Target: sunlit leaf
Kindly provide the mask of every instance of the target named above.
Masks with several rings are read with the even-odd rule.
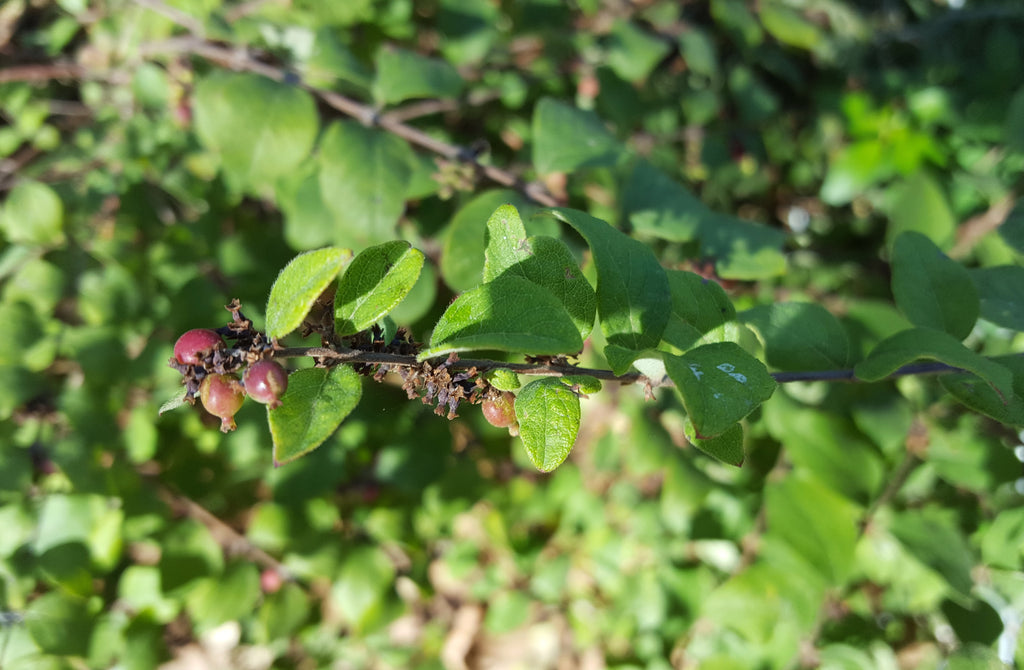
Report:
[[[948,257],[924,234],[909,230],[899,235],[894,242],[892,253],[892,290],[898,307],[914,325],[945,331],[961,341],[971,332],[979,314],[979,300],[978,293],[965,267]]]
[[[289,376],[288,387],[281,399],[282,403],[279,407],[267,410],[271,434],[274,447],[273,456],[275,465],[282,465],[301,457],[319,446],[332,435],[341,423],[357,405],[361,397],[362,390],[361,377],[348,365],[339,365],[329,368],[309,368],[296,371]]]
[[[339,281],[334,304],[335,332],[339,335],[348,335],[362,331],[380,320],[401,302],[416,283],[424,262],[424,255],[406,242],[392,241],[365,250],[354,258]]]
[[[574,444],[580,423],[580,397],[558,378],[542,378],[529,383],[518,392],[515,402],[515,410],[521,438],[530,460],[537,469],[543,472],[549,472],[555,469],[567,458]]]
[[[273,338],[281,338],[299,327],[317,299],[335,278],[347,260],[351,258],[351,250],[328,247],[304,253],[295,257],[280,273],[272,286],[267,305],[266,321],[267,335]]]
[[[560,302],[552,293],[532,282],[517,276],[503,276],[461,295],[450,305],[434,328],[429,347],[419,354],[418,359],[423,360],[452,352],[475,350],[491,350],[541,355],[548,354],[574,354],[583,347],[578,329]]]

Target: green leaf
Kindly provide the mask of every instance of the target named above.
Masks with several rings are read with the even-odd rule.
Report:
[[[969,276],[973,281],[980,298],[980,313],[981,317],[997,325],[1017,331],[1024,331],[1024,267],[1012,265],[969,270]]]
[[[281,338],[299,327],[317,299],[334,279],[351,256],[351,251],[334,247],[327,247],[301,254],[290,261],[280,273],[272,286],[266,310],[266,321],[267,335],[272,338]]]
[[[956,399],[969,408],[1009,425],[1024,425],[1024,358],[1018,355],[995,357],[992,361],[1003,366],[1013,373],[1013,397],[1005,400],[990,385],[976,375],[968,373],[958,373],[943,375],[940,379],[942,386]]]
[[[323,200],[336,219],[336,225],[347,231],[355,246],[366,246],[395,239],[395,225],[405,208],[408,181],[412,174],[414,156],[408,144],[397,136],[365,127],[353,120],[331,123],[320,142],[318,161],[320,165],[319,182]]]
[[[578,328],[581,339],[586,339],[593,327],[596,310],[596,295],[566,245],[558,239],[544,236],[526,237],[524,227],[517,211],[510,204],[497,209],[488,221],[487,228],[484,273],[484,282],[490,282],[501,276],[517,276],[528,280],[550,291],[562,304]]]
[[[233,73],[219,70],[201,80],[196,87],[194,102],[196,132],[201,142],[220,156],[227,177],[247,192],[262,194],[279,178],[289,174],[308,158],[319,130],[319,123],[315,102],[309,94],[298,88],[250,73]],[[253,101],[260,101],[255,107]]]
[[[597,273],[597,301],[601,327],[608,343],[635,351],[656,347],[662,338],[671,308],[671,294],[667,276],[650,249],[604,222],[580,211],[562,208],[552,210],[553,216],[573,227],[589,244]],[[615,370],[619,375],[623,370]]]
[[[448,286],[457,291],[463,291],[474,287],[481,283],[485,254],[487,222],[497,209],[507,204],[524,213],[536,210],[521,195],[514,191],[503,189],[485,192],[475,197],[458,210],[448,226],[448,231],[445,237],[440,264],[441,273]]]
[[[391,104],[414,98],[455,98],[461,94],[464,82],[455,68],[446,61],[427,57],[418,53],[386,46],[379,51],[376,58],[377,76],[373,86],[373,97],[379,103],[385,105]]]
[[[405,241],[391,241],[365,250],[354,258],[339,281],[334,304],[335,333],[342,336],[357,333],[368,328],[394,309],[406,296],[416,283],[424,262],[424,254]]]
[[[520,435],[530,460],[537,469],[543,472],[550,472],[559,466],[569,455],[577,435],[581,417],[579,396],[558,378],[542,378],[529,383],[516,396],[515,409]]]
[[[273,455],[275,466],[279,466],[303,456],[319,446],[332,435],[341,423],[358,404],[362,391],[361,378],[349,365],[339,365],[329,368],[309,368],[296,371],[289,376],[288,388],[281,399],[282,405],[272,410],[268,409],[268,417],[274,448]]]
[[[796,371],[825,370],[845,367],[849,360],[849,345],[845,330],[840,322],[820,304],[812,303],[785,302],[759,306],[741,313],[740,319],[759,333],[764,343],[766,362],[775,369]]]
[[[346,559],[331,589],[331,600],[343,618],[355,631],[362,632],[372,627],[381,615],[389,592],[394,589],[395,567],[385,551],[378,547],[363,546],[354,548]]]
[[[208,631],[228,621],[237,621],[253,612],[261,596],[259,571],[254,564],[246,561],[238,561],[229,565],[223,574],[212,577],[203,578],[186,596],[186,606],[191,619],[199,631]]]
[[[787,237],[783,232],[765,225],[739,219],[729,215],[714,213],[702,223],[699,233],[702,256],[715,259],[716,274],[724,279],[751,281],[781,275],[786,271],[786,258],[781,249]]]
[[[769,2],[761,6],[760,17],[767,32],[783,44],[806,50],[812,50],[823,41],[824,36],[818,26],[804,17],[802,13],[797,10],[776,2]]]
[[[695,436],[700,439],[707,439],[722,434],[768,399],[776,389],[776,383],[763,364],[734,343],[726,342],[700,346],[681,356],[665,355],[666,370],[682,397],[683,404],[695,429]]]
[[[487,381],[496,388],[501,391],[514,391],[522,385],[518,374],[511,370],[506,368],[499,368],[490,371],[484,375]]]
[[[855,365],[854,372],[859,379],[869,382],[882,380],[903,366],[919,359],[931,359],[975,373],[992,386],[1005,403],[1012,397],[1012,374],[1007,368],[968,349],[961,343],[946,333],[926,328],[916,328],[899,332],[878,343],[863,361]]]
[[[769,537],[780,539],[791,547],[834,586],[843,585],[854,567],[854,551],[857,543],[859,512],[857,507],[811,477],[795,475],[776,482],[769,482],[765,490],[765,512]]]
[[[684,424],[684,433],[688,441],[694,446],[710,456],[725,463],[739,467],[743,464],[745,457],[743,441],[743,428],[738,422],[720,434],[710,438],[703,439],[697,436],[697,432],[690,418],[686,417]]]
[[[556,172],[569,172],[586,167],[606,167],[615,165],[622,154],[622,146],[607,129],[601,119],[592,112],[575,108],[551,98],[542,98],[536,105],[533,120],[533,162],[536,169],[541,175]]]
[[[971,332],[979,314],[979,299],[977,291],[966,268],[949,258],[924,234],[913,231],[901,233],[895,240],[892,253],[892,289],[897,306],[914,325],[942,330],[961,340]]]
[[[1005,242],[1018,252],[1024,253],[1024,198],[1020,198],[1016,202],[1013,208],[1003,223],[998,228],[999,234]],[[1021,102],[1023,108],[1024,106],[1024,89],[1017,95]],[[1019,118],[1024,119],[1024,114],[1021,114]]]
[[[684,186],[644,160],[638,160],[623,188],[622,201],[623,214],[628,220],[634,231],[643,236],[649,236],[674,242],[686,242],[696,238],[701,222],[712,216],[711,212]]]
[[[1024,567],[1024,508],[1002,510],[983,532],[980,547],[983,560],[988,565],[1008,570],[1019,571]]]
[[[619,77],[630,82],[638,82],[646,78],[671,48],[670,43],[646,32],[630,21],[617,20],[608,35],[609,41],[607,59],[608,64]]]
[[[702,277],[692,272],[669,270],[667,274],[672,296],[672,308],[663,336],[663,341],[681,351],[685,351],[701,344],[734,340],[738,335],[735,308],[722,287],[716,282]]]
[[[547,290],[525,279],[515,276],[503,276],[495,281],[480,286],[459,296],[448,308],[434,328],[429,347],[418,355],[418,361],[453,352],[476,350],[489,350],[546,355],[579,352],[583,343],[578,330],[559,300]]]
[[[975,561],[962,533],[955,527],[953,518],[947,518],[940,510],[927,509],[901,513],[893,517],[889,525],[889,530],[916,558],[942,576],[950,587],[958,602],[969,605],[973,584],[971,572]]]
[[[86,601],[72,598],[60,592],[48,592],[33,600],[26,614],[25,622],[31,637],[42,651],[57,656],[84,656],[88,653],[89,643],[95,623],[95,616],[89,612]]]
[[[926,235],[941,248],[947,248],[953,243],[953,235],[957,224],[953,213],[942,189],[936,181],[923,172],[918,172],[902,184],[896,185],[891,189],[892,201],[889,207],[890,222],[886,237],[891,245],[901,232],[916,231]]]
[[[64,209],[60,198],[54,190],[42,183],[25,180],[17,183],[7,195],[0,212],[0,229],[9,242],[43,246],[60,245],[64,240]]]

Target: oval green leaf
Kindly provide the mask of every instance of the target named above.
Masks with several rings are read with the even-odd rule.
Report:
[[[583,274],[568,248],[561,240],[544,236],[528,237],[518,212],[513,205],[504,205],[496,210],[487,222],[484,274],[484,282],[490,282],[502,276],[519,276],[547,289],[560,301],[578,328],[582,339],[586,339],[593,327],[597,304],[595,292]]]
[[[281,338],[299,327],[317,299],[334,279],[351,256],[350,250],[333,247],[327,247],[301,254],[293,259],[280,273],[272,286],[266,310],[266,325],[268,337]]]
[[[743,442],[743,430],[741,424],[737,423],[719,435],[704,439],[697,437],[696,430],[690,418],[686,417],[683,427],[687,440],[694,446],[715,459],[725,463],[739,467],[743,464],[745,457]]]
[[[1002,327],[1024,332],[1024,267],[1016,265],[1004,265],[993,267],[975,269],[968,272],[976,287],[980,298],[980,313],[982,318]]]
[[[908,231],[899,235],[894,242],[892,256],[892,290],[897,306],[914,325],[944,331],[962,341],[971,331],[979,315],[979,299],[978,292],[966,268],[949,258],[924,234],[914,231]]]
[[[744,323],[756,330],[764,341],[766,362],[776,369],[792,371],[825,370],[845,367],[849,360],[849,344],[845,330],[840,322],[820,304],[789,302],[759,306],[743,312],[740,316]]]
[[[198,82],[194,99],[196,131],[202,143],[220,156],[227,177],[247,192],[263,193],[277,179],[291,173],[309,156],[319,129],[319,121],[314,100],[308,93],[298,88],[254,74],[217,71]],[[259,101],[258,110],[253,108],[253,101]]]
[[[947,333],[926,328],[915,328],[899,332],[878,343],[863,361],[854,366],[854,374],[861,380],[871,382],[882,380],[903,366],[920,359],[931,359],[975,373],[989,384],[1000,396],[1003,402],[1009,401],[1013,394],[1013,376],[1009,369],[966,348],[963,344]]]
[[[605,222],[580,211],[568,209],[551,210],[554,216],[574,228],[587,242],[592,252],[597,272],[597,307],[602,330],[608,343],[636,351],[656,347],[662,338],[672,305],[668,278],[650,248],[626,235]],[[626,370],[614,370],[618,375]]]
[[[943,375],[940,379],[942,386],[955,398],[970,409],[979,412],[1008,425],[1024,425],[1024,358],[1018,355],[1010,355],[994,358],[993,362],[1003,365],[1013,373],[1014,396],[1006,401],[987,383],[976,375],[969,373],[958,373]]]
[[[350,335],[366,329],[392,311],[407,295],[417,281],[424,262],[424,254],[405,241],[391,241],[365,250],[356,256],[347,268],[339,282],[334,304],[335,332],[339,335]]]
[[[542,98],[535,107],[533,122],[533,163],[539,173],[566,172],[585,167],[604,167],[616,165],[624,149],[597,115],[590,111],[582,110],[550,98]]]
[[[394,239],[396,225],[405,208],[405,200],[415,157],[409,145],[399,137],[365,127],[354,121],[332,123],[324,134],[319,147],[319,179],[321,195],[326,206],[334,215],[337,228],[343,231],[353,245],[366,246]]]
[[[25,180],[18,183],[12,188],[0,210],[0,229],[9,242],[45,246],[61,244],[64,240],[64,216],[63,203],[55,191],[44,183]]]
[[[685,351],[702,344],[735,340],[738,335],[738,327],[735,308],[724,290],[718,283],[691,272],[671,270],[667,272],[671,293],[672,307],[663,336],[663,341],[681,351]]]
[[[341,423],[357,405],[361,397],[362,386],[360,376],[349,366],[339,365],[329,368],[309,368],[296,371],[290,375],[286,393],[281,397],[282,405],[272,410],[268,409],[268,418],[273,444],[273,455],[275,466],[279,466],[303,456],[319,446],[332,435]]]
[[[695,438],[707,439],[724,433],[771,396],[777,385],[763,364],[734,343],[726,342],[705,345],[692,350],[681,356],[665,355],[666,370],[682,397],[683,404],[695,430]]]
[[[459,209],[447,227],[440,264],[441,273],[446,283],[455,291],[465,291],[482,283],[482,271],[485,261],[485,239],[488,218],[494,215],[496,210],[507,204],[525,213],[535,209],[517,192],[505,189],[484,192],[474,197]]]
[[[527,384],[518,394],[515,401],[515,409],[521,439],[532,464],[541,472],[550,472],[560,465],[570,453],[578,432],[581,414],[579,396],[558,378],[542,378]]]
[[[521,277],[504,276],[495,281],[482,285],[461,295],[450,305],[434,328],[429,347],[418,355],[418,361],[453,352],[476,350],[490,350],[539,355],[569,354],[578,352],[583,344],[578,329],[558,299],[545,289]]]
[[[378,53],[376,59],[377,73],[373,88],[374,99],[378,102],[387,105],[415,98],[454,98],[459,96],[464,85],[463,79],[452,65],[446,61],[427,57],[421,54],[401,49],[384,47]]]

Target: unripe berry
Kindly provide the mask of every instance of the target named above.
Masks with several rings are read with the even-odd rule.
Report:
[[[517,423],[514,407],[515,395],[511,392],[505,391],[492,400],[484,400],[481,405],[482,412],[486,420],[492,425],[496,427],[509,427],[513,426]]]
[[[197,365],[204,354],[223,345],[223,341],[215,331],[208,329],[194,329],[188,331],[179,337],[175,344],[173,354],[178,363],[190,365]]]
[[[200,387],[200,396],[203,406],[208,412],[221,419],[221,431],[226,433],[236,429],[236,424],[233,418],[242,405],[245,397],[245,391],[241,383],[235,375],[221,374],[212,374],[204,378]]]
[[[244,381],[245,389],[249,396],[258,402],[269,405],[270,409],[281,405],[281,397],[287,388],[288,374],[282,366],[273,360],[261,360],[251,365],[245,372]]]

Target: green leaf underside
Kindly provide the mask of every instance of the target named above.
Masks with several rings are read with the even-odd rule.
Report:
[[[325,204],[337,220],[339,226],[348,232],[355,245],[364,246],[381,243],[394,239],[396,223],[404,210],[407,185],[412,174],[414,155],[405,140],[381,131],[369,129],[354,121],[332,123],[321,139],[319,150],[320,173],[319,177],[321,194]]]
[[[303,90],[254,74],[219,71],[202,79],[196,87],[195,100],[195,125],[200,141],[220,155],[222,165],[229,177],[248,191],[258,191],[294,170],[308,157],[319,129],[316,107],[312,97]],[[251,105],[254,99],[259,101],[258,110]]]
[[[592,253],[597,272],[597,302],[602,331],[608,343],[637,351],[656,347],[662,338],[672,305],[668,278],[650,248],[622,233],[605,222],[580,211],[562,208],[551,211],[555,217],[571,226],[587,241]]]
[[[335,299],[335,333],[343,336],[357,333],[373,325],[395,308],[407,295],[417,281],[424,262],[424,255],[405,241],[391,241],[365,250],[354,258],[339,281]]]
[[[484,284],[461,295],[450,305],[434,328],[429,347],[418,355],[418,361],[453,352],[476,350],[490,350],[540,355],[569,354],[578,352],[583,344],[578,329],[560,302],[547,290],[521,277],[503,276],[493,282]]]
[[[980,309],[982,318],[1002,327],[1024,332],[1024,267],[1013,265],[1003,265],[994,267],[974,269],[968,272],[977,289],[980,297]]]
[[[550,472],[560,465],[569,455],[576,438],[580,422],[580,404],[578,395],[557,378],[543,378],[531,382],[521,389],[515,400],[515,409],[521,439],[533,465],[542,472]]]
[[[560,240],[544,236],[527,237],[524,227],[516,209],[510,205],[503,205],[491,216],[487,224],[487,242],[485,250],[484,282],[490,282],[502,276],[518,276],[546,289],[559,300],[578,328],[581,339],[586,339],[592,329],[596,312],[596,294],[583,274],[566,245]]]
[[[1003,365],[1013,373],[1013,397],[1005,402],[991,386],[978,376],[970,373],[958,373],[943,375],[940,379],[942,386],[956,399],[969,408],[1009,425],[1024,425],[1024,358],[1018,355],[995,357],[993,362]]]
[[[914,325],[944,331],[961,340],[970,333],[979,315],[979,296],[968,272],[960,263],[949,258],[924,234],[909,230],[899,235],[894,242],[892,257],[892,291],[898,307]]]
[[[272,338],[281,338],[299,327],[317,299],[341,270],[346,260],[351,258],[351,251],[334,247],[328,247],[301,254],[290,261],[280,273],[272,286],[267,306],[266,317],[267,335]]]
[[[822,306],[814,303],[789,302],[755,307],[742,313],[741,320],[758,331],[764,341],[766,362],[776,369],[794,371],[823,370],[846,367],[849,359],[849,344],[845,330],[840,322]]]
[[[737,329],[735,321],[736,313],[734,306],[718,283],[690,272],[669,270],[667,274],[671,292],[672,308],[663,336],[664,342],[680,350],[685,351],[700,344],[727,341],[735,337]]]
[[[944,332],[925,328],[916,328],[899,332],[878,343],[865,359],[857,364],[854,369],[855,376],[868,383],[882,380],[903,366],[920,359],[930,359],[975,373],[984,380],[1007,402],[1013,395],[1013,375],[1007,368],[966,348],[961,342]]]
[[[586,167],[605,167],[615,165],[622,152],[622,147],[614,136],[609,132],[600,118],[592,112],[576,108],[550,98],[542,98],[536,105],[533,120],[533,158],[534,166],[540,174],[571,171]]]
[[[734,343],[726,342],[705,345],[692,350],[681,356],[665,355],[666,370],[682,397],[683,404],[699,439],[706,439],[722,434],[768,399],[776,388],[776,383],[763,364]]]
[[[281,397],[282,405],[272,410],[268,409],[268,418],[273,444],[273,456],[275,465],[281,465],[294,460],[310,452],[328,439],[359,402],[362,390],[361,377],[349,366],[340,365],[329,368],[309,368],[296,371],[290,375],[286,393]]]
[[[743,464],[745,456],[743,445],[743,429],[740,423],[735,424],[719,435],[705,439],[698,438],[692,422],[688,416],[684,422],[684,433],[688,441],[694,446],[710,456],[725,463],[739,467]]]

